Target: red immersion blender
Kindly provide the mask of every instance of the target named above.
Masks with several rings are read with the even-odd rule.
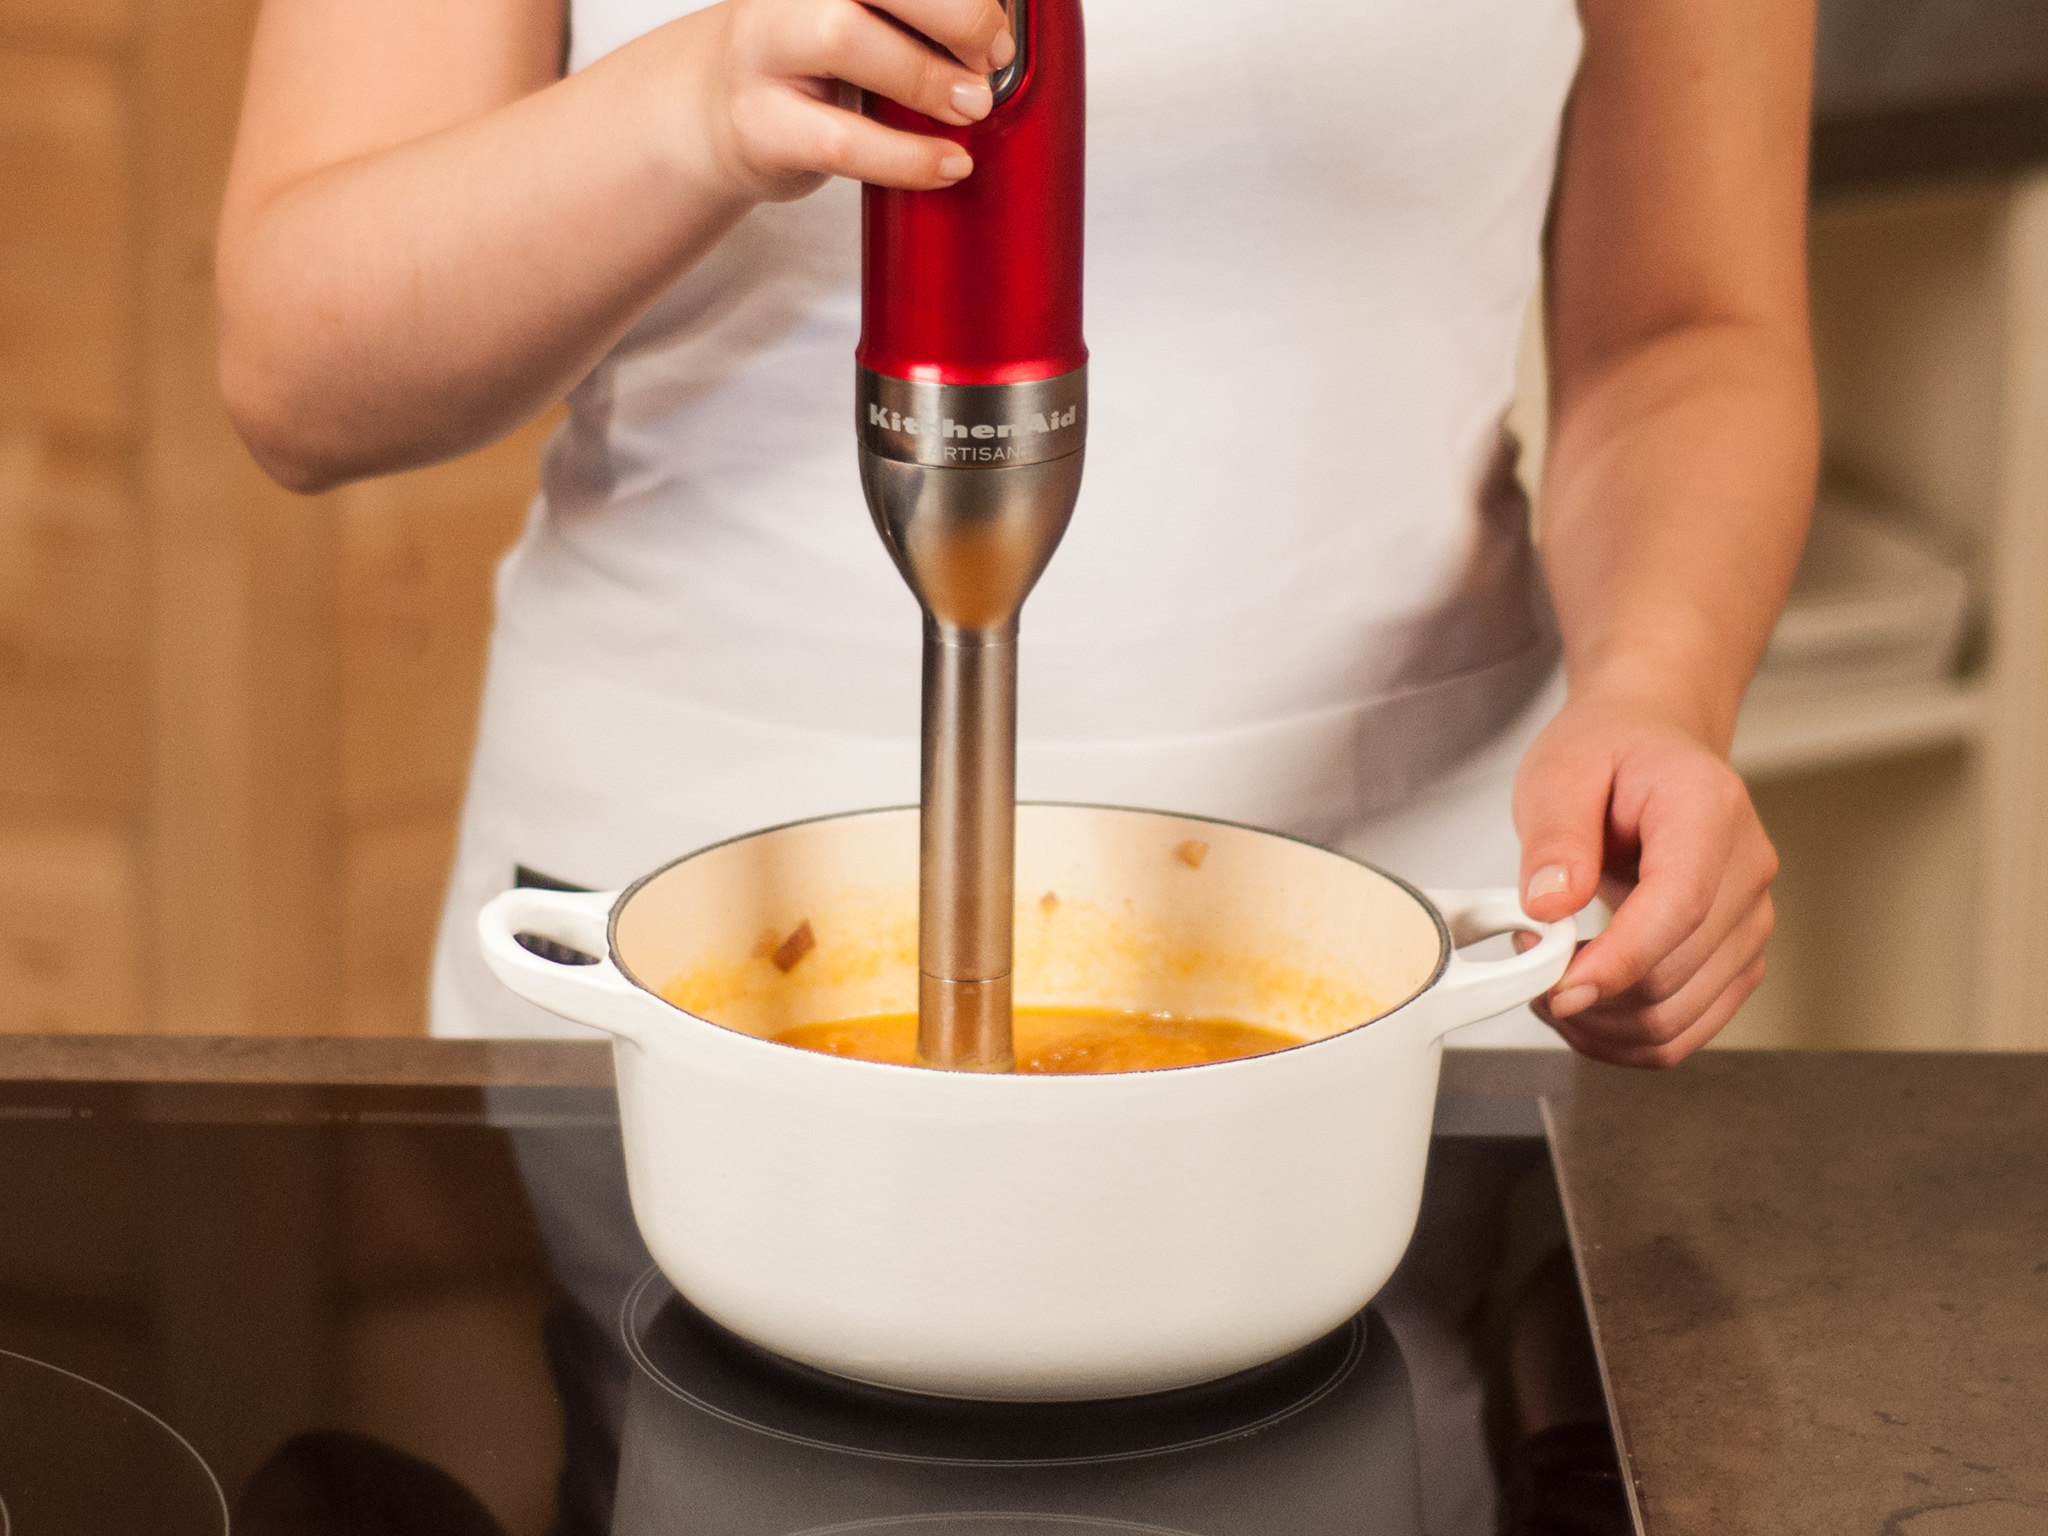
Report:
[[[865,111],[886,125],[958,141],[974,159],[972,175],[951,188],[916,193],[866,186],[863,201],[863,329],[856,357],[861,476],[867,502],[888,549],[924,610],[918,1052],[924,1064],[960,1070],[1010,1071],[1018,612],[1062,536],[1079,492],[1086,422],[1086,351],[1081,332],[1084,86],[1080,0],[1009,0],[1016,57],[991,80],[995,105],[983,122],[957,129],[872,96]]]

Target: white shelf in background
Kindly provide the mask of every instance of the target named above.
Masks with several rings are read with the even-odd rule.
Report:
[[[1744,705],[1729,760],[1744,777],[1760,779],[1813,769],[1875,760],[1923,749],[1973,740],[1981,732],[1988,709],[1983,687],[1950,679],[1874,686],[1794,698],[1773,698]]]

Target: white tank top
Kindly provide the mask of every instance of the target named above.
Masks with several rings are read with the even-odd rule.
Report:
[[[1089,462],[1071,529],[1023,614],[1021,729],[1028,743],[1101,742],[1244,730],[1505,669],[1514,698],[1458,707],[1497,727],[1548,672],[1551,648],[1502,427],[1551,184],[1558,124],[1581,44],[1573,0],[1090,0],[1086,332],[1092,351]],[[868,737],[916,735],[919,616],[867,517],[857,479],[851,403],[858,310],[858,188],[837,182],[797,204],[761,207],[647,314],[570,397],[570,417],[546,450],[541,507],[500,584],[500,629],[528,650],[680,702],[783,725]],[[693,7],[684,0],[573,0],[571,68]]]

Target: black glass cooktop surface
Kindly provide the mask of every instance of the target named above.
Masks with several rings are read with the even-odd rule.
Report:
[[[1326,1532],[1487,1536],[1498,1530],[1626,1531],[1609,1449],[1568,1469],[1569,1496],[1590,1511],[1575,1526],[1524,1508],[1558,1477],[1519,1465],[1511,1367],[1516,1294],[1540,1268],[1555,1194],[1533,1119],[1446,1126],[1435,1143],[1421,1232],[1410,1262],[1373,1307],[1294,1355],[1221,1383],[1122,1402],[1056,1405],[956,1403],[856,1385],[768,1356],[697,1313],[651,1265],[630,1223],[612,1096],[598,1091],[0,1084],[0,1536],[826,1536],[1051,1536],[1092,1531],[1204,1536]]]

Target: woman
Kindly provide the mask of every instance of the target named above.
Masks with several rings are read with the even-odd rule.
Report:
[[[1816,417],[1805,329],[1802,232],[1810,6],[1778,0],[1385,0],[1350,6],[1096,0],[1090,12],[1090,467],[1075,523],[1025,616],[1020,792],[1203,811],[1303,831],[1435,884],[1519,881],[1530,913],[1549,920],[1584,909],[1604,875],[1632,890],[1538,1010],[1573,1047],[1624,1065],[1673,1063],[1715,1034],[1760,979],[1775,856],[1726,757],[1738,703],[1794,569],[1815,470]],[[263,465],[299,491],[445,458],[495,438],[567,394],[532,527],[501,573],[491,679],[435,984],[435,1028],[476,1034],[540,1027],[482,973],[468,919],[522,864],[578,884],[609,885],[700,842],[800,814],[915,798],[916,616],[861,510],[847,402],[857,309],[854,180],[926,190],[973,174],[953,143],[885,129],[847,109],[858,87],[956,124],[979,119],[1010,44],[997,0],[570,0],[270,0],[260,22],[219,245],[222,378],[230,411]],[[1539,555],[1557,625],[1546,615],[1500,419],[1546,226],[1553,425]],[[1563,701],[1545,690],[1562,637]]]
[[[1803,538],[1818,437],[1804,311],[1802,223],[1811,5],[1804,0],[1264,0],[1090,0],[1089,470],[1074,524],[1024,615],[1021,792],[1210,813],[1313,835],[1433,885],[1519,884],[1532,915],[1555,920],[1635,883],[1538,1010],[1574,1048],[1625,1065],[1674,1063],[1717,1032],[1760,979],[1775,857],[1724,752]],[[857,180],[923,190],[974,174],[950,142],[888,131],[845,110],[853,86],[959,124],[982,117],[1009,42],[996,0],[569,0],[269,0],[260,23],[218,255],[223,383],[234,418],[265,467],[301,491],[450,456],[496,437],[567,394],[531,527],[502,570],[489,687],[434,983],[434,1028],[480,1034],[552,1028],[485,975],[473,943],[475,909],[525,867],[605,887],[703,842],[802,815],[916,797],[917,614],[862,512],[849,410],[856,321]],[[1379,1300],[1415,1376],[1431,1531],[1494,1529],[1464,1324],[1505,1189],[1471,1169],[1443,1179],[1403,1270]],[[600,1318],[639,1267],[615,1155],[526,1132],[520,1155],[566,1286]],[[1542,587],[1501,421],[1540,251],[1545,252],[1553,429],[1543,498]]]

